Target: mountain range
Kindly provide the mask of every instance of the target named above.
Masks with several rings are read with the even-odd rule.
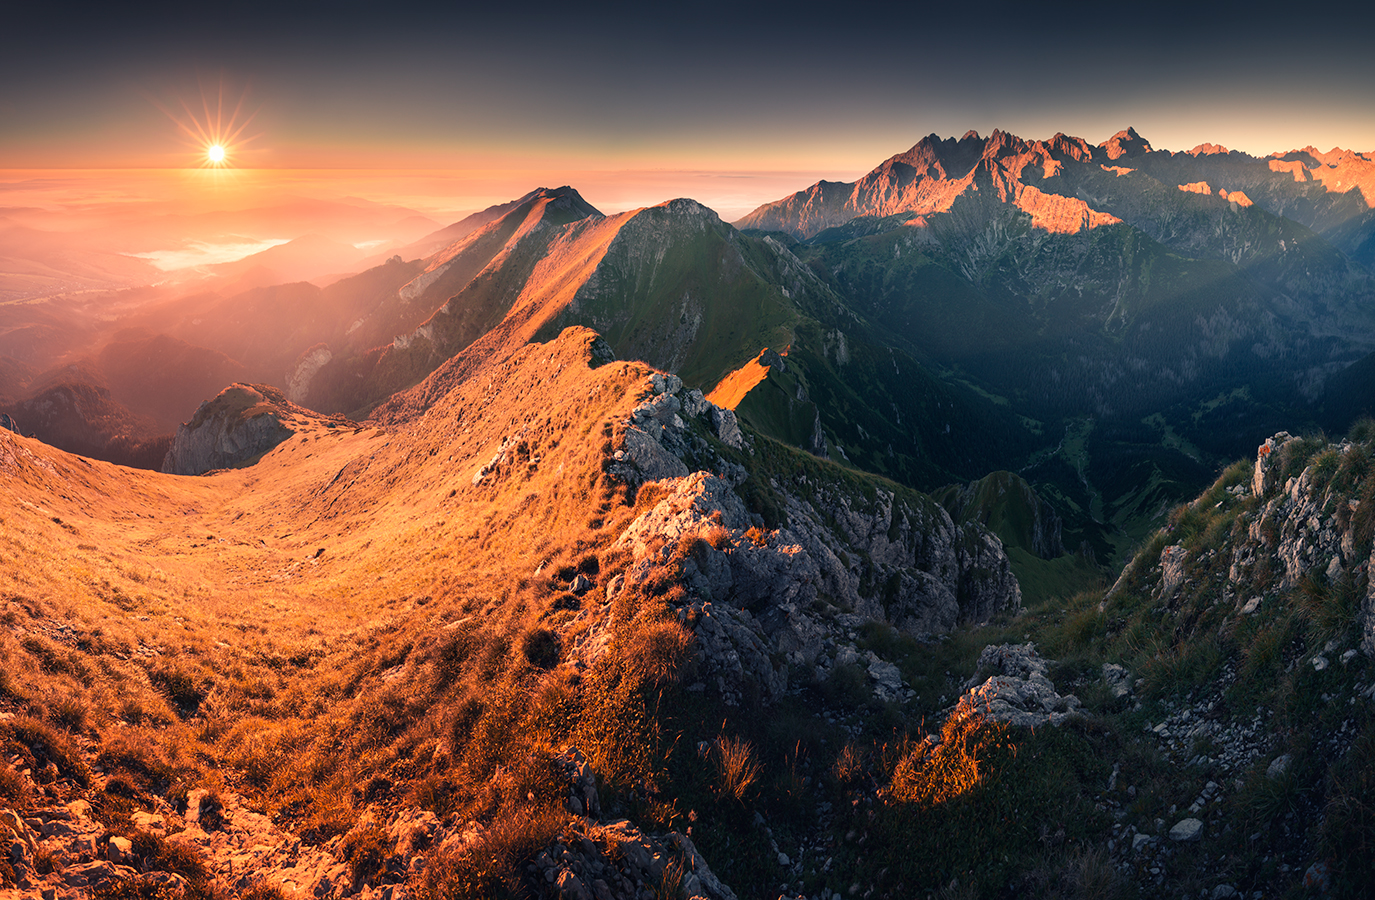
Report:
[[[48,299],[3,307],[0,452],[0,823],[10,847],[0,891],[106,896],[409,897],[1099,896],[1365,895],[1372,884],[1370,657],[1375,654],[1370,399],[1375,322],[1370,155],[1309,149],[1259,159],[1210,145],[1160,152],[1129,128],[1096,147],[1078,138],[927,137],[852,184],[822,182],[729,223],[689,198],[605,216],[570,187],[541,188],[419,238],[363,271],[316,283],[256,283],[250,262],[226,282]]]

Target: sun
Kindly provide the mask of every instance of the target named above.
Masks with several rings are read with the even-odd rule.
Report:
[[[154,101],[174,122],[188,145],[195,148],[201,168],[228,169],[236,156],[242,157],[245,146],[255,136],[245,136],[244,132],[256,114],[245,110],[246,92],[235,102],[226,103],[225,86],[222,81],[219,86],[208,91],[201,85],[199,109],[183,100],[179,102],[181,112],[176,112],[160,103]]]

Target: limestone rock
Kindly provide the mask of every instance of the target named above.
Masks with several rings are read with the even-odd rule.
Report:
[[[785,504],[778,527],[764,527],[763,517],[747,508],[736,488],[750,476],[747,470],[714,454],[702,434],[708,428],[729,445],[750,446],[733,414],[710,403],[697,391],[685,391],[678,377],[653,372],[625,426],[623,444],[611,452],[606,471],[634,485],[657,480],[660,493],[657,503],[629,524],[612,546],[630,554],[632,562],[606,585],[605,602],[669,576],[685,590],[675,595],[681,620],[694,630],[703,679],[697,689],[715,687],[729,704],[751,695],[768,702],[780,696],[787,683],[788,663],[808,667],[822,678],[833,648],[848,642],[841,629],[875,619],[916,635],[943,634],[958,624],[985,622],[1000,611],[1020,609],[1021,592],[999,538],[975,522],[957,526],[941,506],[922,494],[881,489],[867,495],[840,481],[815,483],[802,474],[794,484],[771,483],[769,490]],[[898,674],[885,663],[870,670],[880,697],[900,699],[905,689]],[[573,650],[588,662],[606,647],[605,628],[596,625]],[[855,619],[850,626],[838,625],[840,612]]]
[[[1294,439],[1288,432],[1281,432],[1268,439],[1258,447],[1256,462],[1253,471],[1251,492],[1258,497],[1267,493],[1274,487],[1280,471],[1277,464],[1280,458],[1280,451],[1286,443]]]
[[[1179,544],[1165,547],[1161,554],[1161,566],[1162,570],[1161,587],[1161,596],[1171,596],[1183,581],[1185,576],[1185,565],[1188,555],[1187,551]]]
[[[326,344],[318,344],[304,351],[297,359],[293,369],[287,379],[286,390],[286,397],[294,403],[305,403],[308,397],[311,383],[315,375],[333,359],[333,354]]]
[[[633,426],[626,431],[624,450],[628,461],[637,471],[641,481],[649,481],[682,477],[688,474],[687,466],[678,458],[664,448],[662,444],[641,427]]]
[[[1104,663],[1101,668],[1102,676],[1114,698],[1120,699],[1129,695],[1132,691],[1132,681],[1130,672],[1123,666],[1110,663]]]
[[[1203,822],[1196,818],[1185,818],[1174,825],[1169,832],[1169,839],[1178,842],[1193,842],[1201,839],[1203,830]]]
[[[710,412],[713,430],[722,442],[737,449],[741,449],[744,445],[744,438],[739,426],[735,411],[730,409],[711,405]]]
[[[1367,657],[1375,658],[1375,579],[1371,579],[1361,605],[1359,617],[1360,647]],[[1375,549],[1372,549],[1370,561],[1375,563]]]
[[[134,865],[138,864],[132,852],[133,846],[131,841],[124,837],[114,836],[109,839],[107,847],[107,857],[111,863]]]
[[[990,645],[980,654],[979,671],[997,671],[982,683],[970,687],[960,699],[953,715],[960,718],[977,715],[992,721],[1033,728],[1046,724],[1059,725],[1081,713],[1081,702],[1073,695],[1060,695],[1047,675],[1048,663],[1035,652],[1034,644],[1019,645]],[[977,675],[970,682],[977,683]]]

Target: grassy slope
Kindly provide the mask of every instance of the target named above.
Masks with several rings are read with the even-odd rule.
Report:
[[[620,357],[642,359],[680,375],[686,383],[706,391],[765,347],[786,347],[800,318],[798,310],[761,271],[767,271],[769,253],[712,216],[705,227],[697,227],[691,218],[660,206],[643,210],[625,225],[625,234],[610,247],[598,270],[596,286],[580,289],[576,304],[543,326],[537,337],[544,340],[571,324],[585,324],[600,331]]]
[[[572,742],[595,764],[608,808],[648,827],[692,829],[699,848],[742,897],[779,889],[844,892],[855,882],[891,898],[953,889],[974,897],[1022,893],[1137,897],[1137,876],[1116,869],[1112,809],[1149,834],[1176,817],[1213,773],[1179,767],[1143,729],[1209,687],[1228,662],[1253,669],[1222,696],[1239,718],[1264,705],[1283,722],[1303,779],[1271,791],[1262,771],[1248,771],[1220,808],[1237,826],[1212,843],[1183,847],[1165,863],[1168,891],[1196,893],[1219,879],[1272,894],[1292,889],[1299,875],[1281,837],[1245,840],[1288,810],[1326,809],[1330,824],[1304,824],[1312,854],[1370,832],[1354,787],[1370,779],[1358,756],[1321,756],[1305,736],[1348,728],[1373,734],[1367,711],[1320,701],[1369,675],[1364,658],[1324,674],[1285,661],[1350,623],[1277,596],[1251,624],[1220,638],[1212,593],[1227,564],[1220,554],[1194,594],[1164,612],[1149,592],[1150,565],[1166,538],[1152,540],[1125,585],[1104,604],[1101,589],[1067,597],[1048,575],[1028,613],[927,645],[872,623],[854,629],[858,645],[896,663],[915,696],[898,704],[875,699],[862,667],[840,665],[820,684],[797,671],[792,693],[775,708],[728,707],[685,689],[692,667],[674,648],[682,635],[660,599],[647,596],[614,613],[613,652],[589,669],[553,665],[546,646],[563,656],[590,624],[563,585],[580,570],[601,587],[625,562],[603,543],[656,496],[629,497],[601,477],[601,458],[642,387],[644,368],[624,362],[589,370],[578,337],[519,350],[520,365],[492,361],[429,413],[425,429],[385,431],[307,423],[253,467],[204,478],[174,478],[81,461],[26,440],[2,435],[4,619],[0,703],[22,717],[0,729],[10,751],[58,760],[54,779],[7,803],[46,802],[85,793],[116,832],[149,793],[206,785],[243,791],[310,842],[350,830],[363,809],[419,804],[455,821],[522,824],[517,866],[555,836],[582,828],[559,810],[551,756]],[[1059,729],[947,728],[929,767],[919,741],[952,703],[985,643],[1033,640],[1051,660],[1054,683],[1081,695],[1090,716]],[[751,469],[756,510],[780,509],[773,484],[835,481],[861,497],[876,481],[756,436],[756,453],[732,456]],[[1248,471],[1240,465],[1171,522],[1172,536],[1200,555],[1232,533],[1253,503],[1225,492]],[[106,746],[106,770],[143,786],[132,795],[83,790],[81,763],[62,748]],[[1096,676],[1103,661],[1123,663],[1142,679],[1140,707],[1112,700]],[[497,890],[497,874],[456,861],[449,875],[478,895]],[[700,745],[736,747],[755,767],[732,773]],[[471,478],[508,438],[508,456],[476,486]],[[775,844],[804,865],[792,872],[775,862]],[[48,751],[24,743],[41,727]],[[1121,770],[1115,791],[1104,790],[1115,763]],[[0,789],[20,783],[7,768]]]

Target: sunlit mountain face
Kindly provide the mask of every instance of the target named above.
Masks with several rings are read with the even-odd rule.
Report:
[[[1171,10],[847,7],[822,16],[793,4],[706,9],[304,7],[247,3],[228,8],[29,8],[7,12],[0,120],[0,898],[753,898],[1370,896],[1375,672],[1375,144],[1365,9],[1323,8],[1320,22]]]

